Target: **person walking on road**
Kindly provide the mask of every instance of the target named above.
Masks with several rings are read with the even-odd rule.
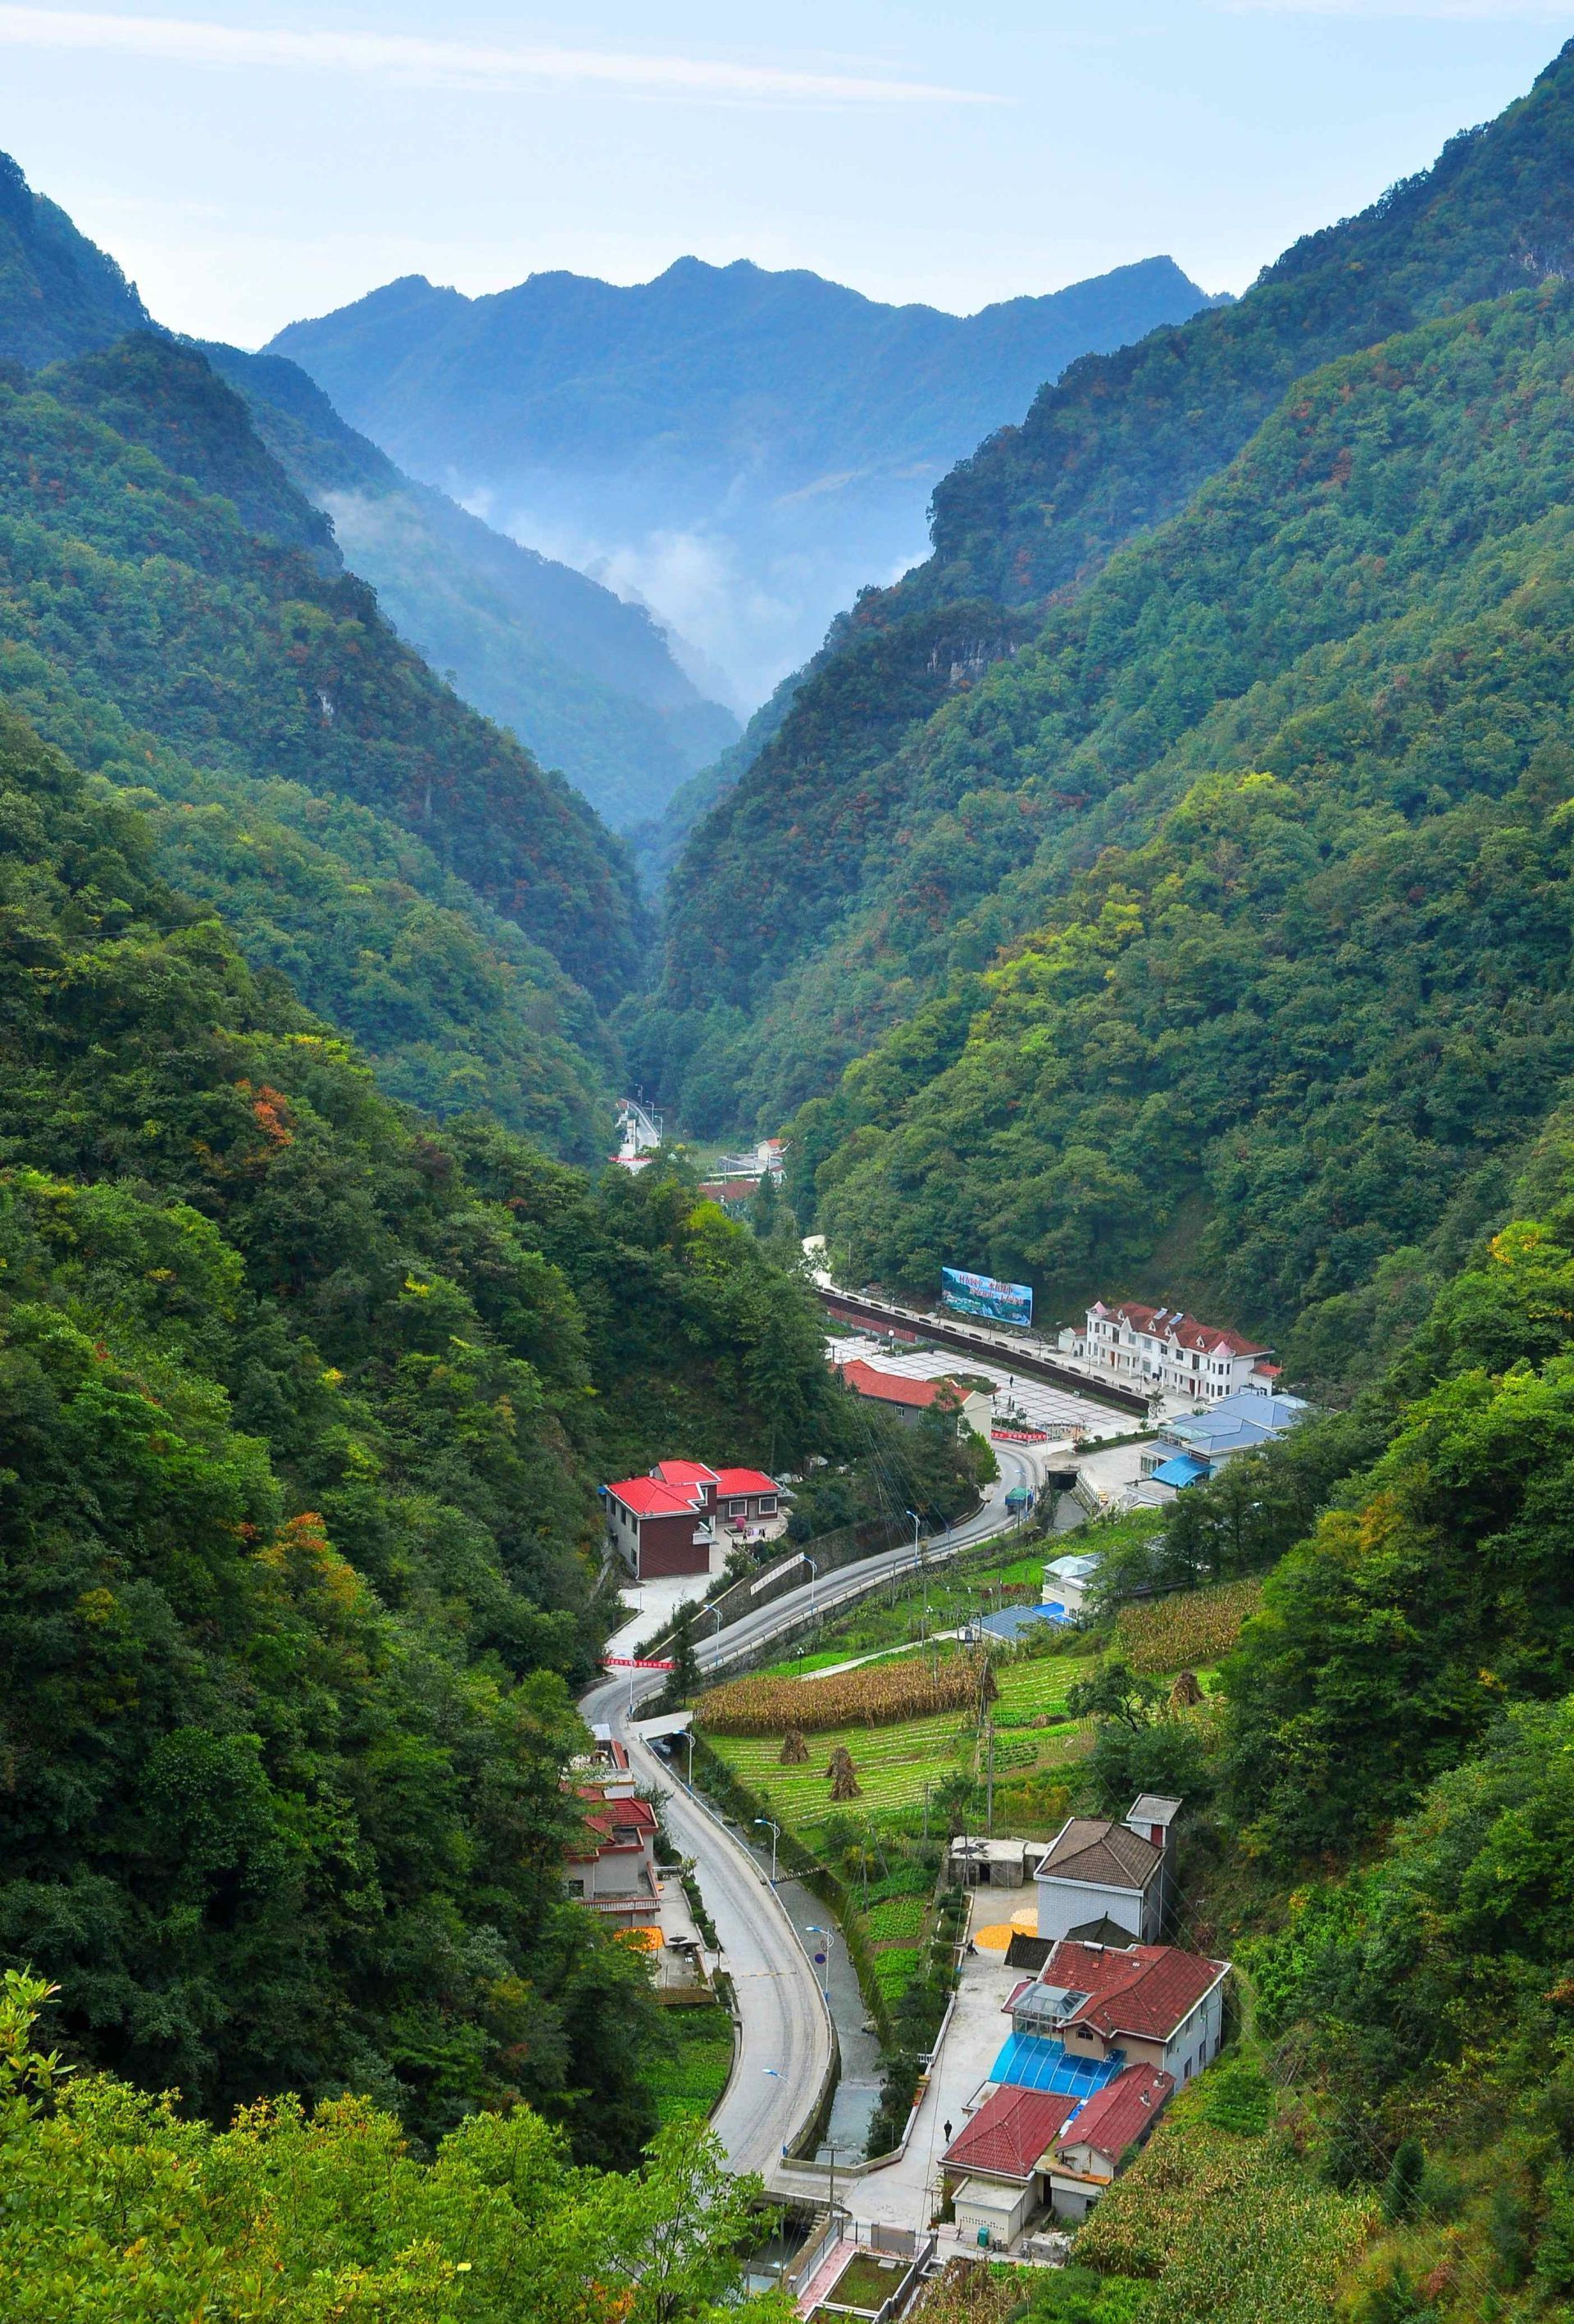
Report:
[[[945,2143],[948,2148],[952,2141],[953,2132],[953,2123],[948,2119],[943,2126],[943,2135]]]

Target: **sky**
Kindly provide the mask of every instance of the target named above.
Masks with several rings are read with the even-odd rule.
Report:
[[[1431,158],[1450,133],[1497,113],[1574,32],[1574,6],[1532,0],[799,0],[770,10],[739,0],[584,0],[571,10],[460,0],[440,9],[414,0],[162,0],[155,6],[0,5],[0,144],[124,264],[161,320],[186,331],[257,346],[289,320],[343,304],[392,276],[417,272],[477,294],[550,267],[641,281],[682,254],[811,268],[885,300],[923,300],[960,313],[1167,252],[1208,290],[1238,290],[1296,235],[1355,209]]]

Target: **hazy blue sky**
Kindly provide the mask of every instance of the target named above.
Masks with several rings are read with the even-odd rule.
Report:
[[[557,10],[464,0],[441,9],[411,0],[167,0],[147,7],[0,6],[0,143],[129,268],[155,312],[176,327],[255,344],[294,316],[325,310],[401,272],[489,290],[549,266],[640,281],[684,253],[811,267],[878,296],[967,309],[1166,250],[1208,288],[1238,288],[1295,235],[1356,208],[1431,158],[1448,133],[1497,112],[1574,32],[1574,7],[1529,0],[800,0],[770,10],[733,0],[590,0]]]

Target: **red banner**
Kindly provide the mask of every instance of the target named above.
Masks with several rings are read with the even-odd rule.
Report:
[[[1043,1430],[1018,1430],[994,1425],[990,1432],[994,1440],[1016,1443],[1037,1443],[1048,1441],[1049,1432]]]
[[[646,1669],[669,1671],[676,1666],[671,1660],[649,1659],[609,1655],[603,1657],[603,1668]]]

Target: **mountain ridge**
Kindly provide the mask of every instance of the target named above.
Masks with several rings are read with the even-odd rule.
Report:
[[[330,315],[289,325],[268,346],[301,363],[348,418],[409,470],[548,547],[574,543],[573,563],[605,567],[657,606],[742,685],[741,653],[755,700],[820,644],[832,613],[870,573],[897,570],[920,550],[927,485],[1088,346],[1116,346],[1166,318],[1194,312],[1206,298],[1169,259],[1147,259],[1051,294],[1009,300],[963,318],[919,305],[892,307],[802,269],[772,271],[742,260],[720,267],[688,257],[642,285],[620,285],[556,271],[475,300],[408,276]],[[709,632],[695,625],[685,590],[707,604],[725,599]]]
[[[1018,622],[1024,639],[1094,582],[1118,544],[1183,508],[1188,496],[1225,468],[1303,373],[1497,287],[1499,295],[1535,277],[1525,254],[1574,233],[1574,43],[1497,122],[1450,141],[1434,169],[1392,189],[1365,213],[1300,243],[1231,309],[1198,316],[1112,355],[1086,356],[1037,398],[1027,422],[990,438],[935,491],[935,553],[894,588],[865,592],[758,761],[696,829],[669,882],[662,977],[633,1037],[639,1070],[677,1111],[708,1126],[729,1092],[776,1128],[791,1106],[828,1087],[850,1061],[943,982],[948,891],[969,881],[969,851],[945,819],[976,792],[976,901],[1006,880],[1019,849],[1039,844],[1020,827],[1022,783],[1062,747],[1057,731],[962,740],[975,683],[965,672],[892,733],[884,669],[947,622],[946,609],[990,603]],[[904,944],[882,954],[877,929],[886,910],[923,917],[925,881],[937,937],[920,976]],[[975,922],[964,937],[972,967],[1020,930],[1006,910],[990,933]],[[1368,252],[1385,252],[1395,279],[1365,267]],[[976,682],[1010,688],[1009,672]],[[769,1060],[793,1057],[791,1080]],[[737,915],[749,897],[747,940]],[[800,1020],[798,994],[815,987]]]

